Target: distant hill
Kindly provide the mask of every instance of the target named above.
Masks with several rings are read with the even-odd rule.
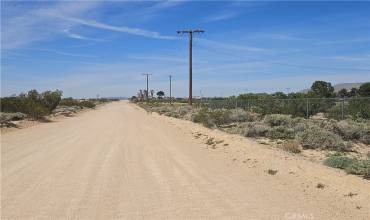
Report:
[[[348,90],[350,90],[352,88],[358,88],[364,83],[366,82],[361,82],[363,83],[343,83],[337,84],[332,87],[334,87],[334,91],[337,92],[342,89],[344,88]],[[301,92],[306,93],[311,90],[309,89],[305,89],[299,92]]]

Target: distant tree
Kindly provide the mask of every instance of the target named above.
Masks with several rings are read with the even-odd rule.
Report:
[[[54,91],[46,91],[41,94],[41,100],[43,104],[50,112],[56,108],[60,102],[61,101],[62,91],[58,90]]]
[[[364,83],[359,87],[358,94],[361,96],[366,97],[370,97],[370,82],[366,83]]]
[[[285,93],[281,92],[277,92],[271,95],[275,98],[282,99],[287,98],[287,95]]]
[[[157,94],[158,99],[162,99],[163,97],[164,95],[165,97],[165,93],[162,91],[158,91]]]
[[[356,88],[351,88],[351,90],[349,92],[349,96],[352,97],[356,96],[358,93],[358,89]]]
[[[348,90],[344,88],[340,90],[339,90],[337,94],[339,96],[337,97],[345,98],[343,97],[348,97],[349,95],[348,91],[346,91]]]
[[[316,81],[312,84],[311,88],[312,92],[317,96],[322,97],[332,97],[334,93],[334,88],[331,84],[330,82],[320,81]]]

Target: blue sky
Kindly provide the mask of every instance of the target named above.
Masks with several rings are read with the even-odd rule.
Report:
[[[323,80],[335,83],[370,81],[370,2],[245,2],[151,1],[107,1],[82,1],[78,2],[66,1],[1,1],[1,95],[5,96],[19,93],[34,88],[39,90],[62,89],[65,96],[81,97],[112,96],[130,96],[145,87],[145,79],[142,73],[151,73],[150,82],[150,89],[168,91],[168,74],[173,75],[173,94],[177,96],[186,96],[188,83],[188,51],[187,36],[177,36],[176,30],[194,28],[203,28],[206,33],[194,36],[193,53],[193,95],[214,96],[234,95],[243,92],[261,92],[296,91],[309,87],[314,80]]]

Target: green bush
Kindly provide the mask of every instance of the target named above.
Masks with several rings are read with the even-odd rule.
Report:
[[[58,104],[61,106],[77,106],[89,108],[95,108],[96,105],[95,104],[93,101],[89,100],[80,101],[69,97],[70,98],[66,98],[62,99],[60,103]]]
[[[355,160],[355,159],[345,156],[332,156],[324,160],[324,164],[331,167],[342,169],[344,169],[350,166]]]
[[[80,103],[78,100],[74,99],[71,97],[67,98],[65,98],[60,101],[59,105],[62,106],[79,106],[79,102]]]
[[[364,175],[368,173],[369,173],[370,167],[370,160],[354,160],[354,162],[350,164],[350,165],[345,168],[345,171],[350,174],[359,175]]]
[[[85,101],[81,101],[79,104],[79,106],[89,108],[95,108],[96,106],[97,105],[93,102],[88,100],[83,100]]]
[[[272,114],[270,115],[266,115],[264,119],[264,122],[269,125],[272,126],[291,126],[293,122],[293,121],[290,115],[276,114]]]
[[[349,174],[360,175],[362,175],[364,179],[370,179],[370,159],[364,160],[360,160],[352,158],[345,156],[338,156],[334,155],[324,160],[324,164],[328,166],[336,168],[343,169]]]
[[[339,136],[331,132],[315,126],[310,128],[309,128],[302,132],[298,133],[298,138],[303,148],[311,149],[315,149],[319,148],[322,149],[327,149],[341,151],[347,151],[349,150],[351,146],[347,143],[342,140]]]
[[[274,127],[268,131],[267,136],[268,137],[272,139],[293,139],[295,137],[295,133],[293,129],[285,127],[286,126],[276,126],[278,127]]]
[[[31,90],[26,94],[21,94],[18,96],[1,98],[1,112],[19,112],[24,113],[33,118],[40,118],[50,113],[54,110],[61,100],[62,92],[58,90],[54,91],[47,91],[40,94],[35,90]]]
[[[206,127],[210,127],[208,128],[215,126],[215,124],[213,120],[210,117],[208,109],[204,108],[203,108],[198,111],[194,112],[194,114],[192,116],[192,121],[194,122],[203,124]]]

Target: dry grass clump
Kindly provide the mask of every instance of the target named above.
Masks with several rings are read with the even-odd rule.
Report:
[[[271,128],[263,123],[259,122],[252,122],[254,123],[249,123],[248,126],[244,132],[244,136],[249,137],[266,137],[268,132],[272,129]]]
[[[284,143],[283,142],[282,149],[288,152],[296,154],[301,153],[301,151],[302,151],[300,146],[298,142],[293,140],[294,141],[288,141]]]
[[[239,109],[233,109],[229,111],[229,123],[234,122],[253,122],[258,120],[259,115],[255,113],[248,112],[242,109],[238,108]]]
[[[266,172],[271,175],[275,175],[278,171],[279,170],[274,170],[270,169]]]

